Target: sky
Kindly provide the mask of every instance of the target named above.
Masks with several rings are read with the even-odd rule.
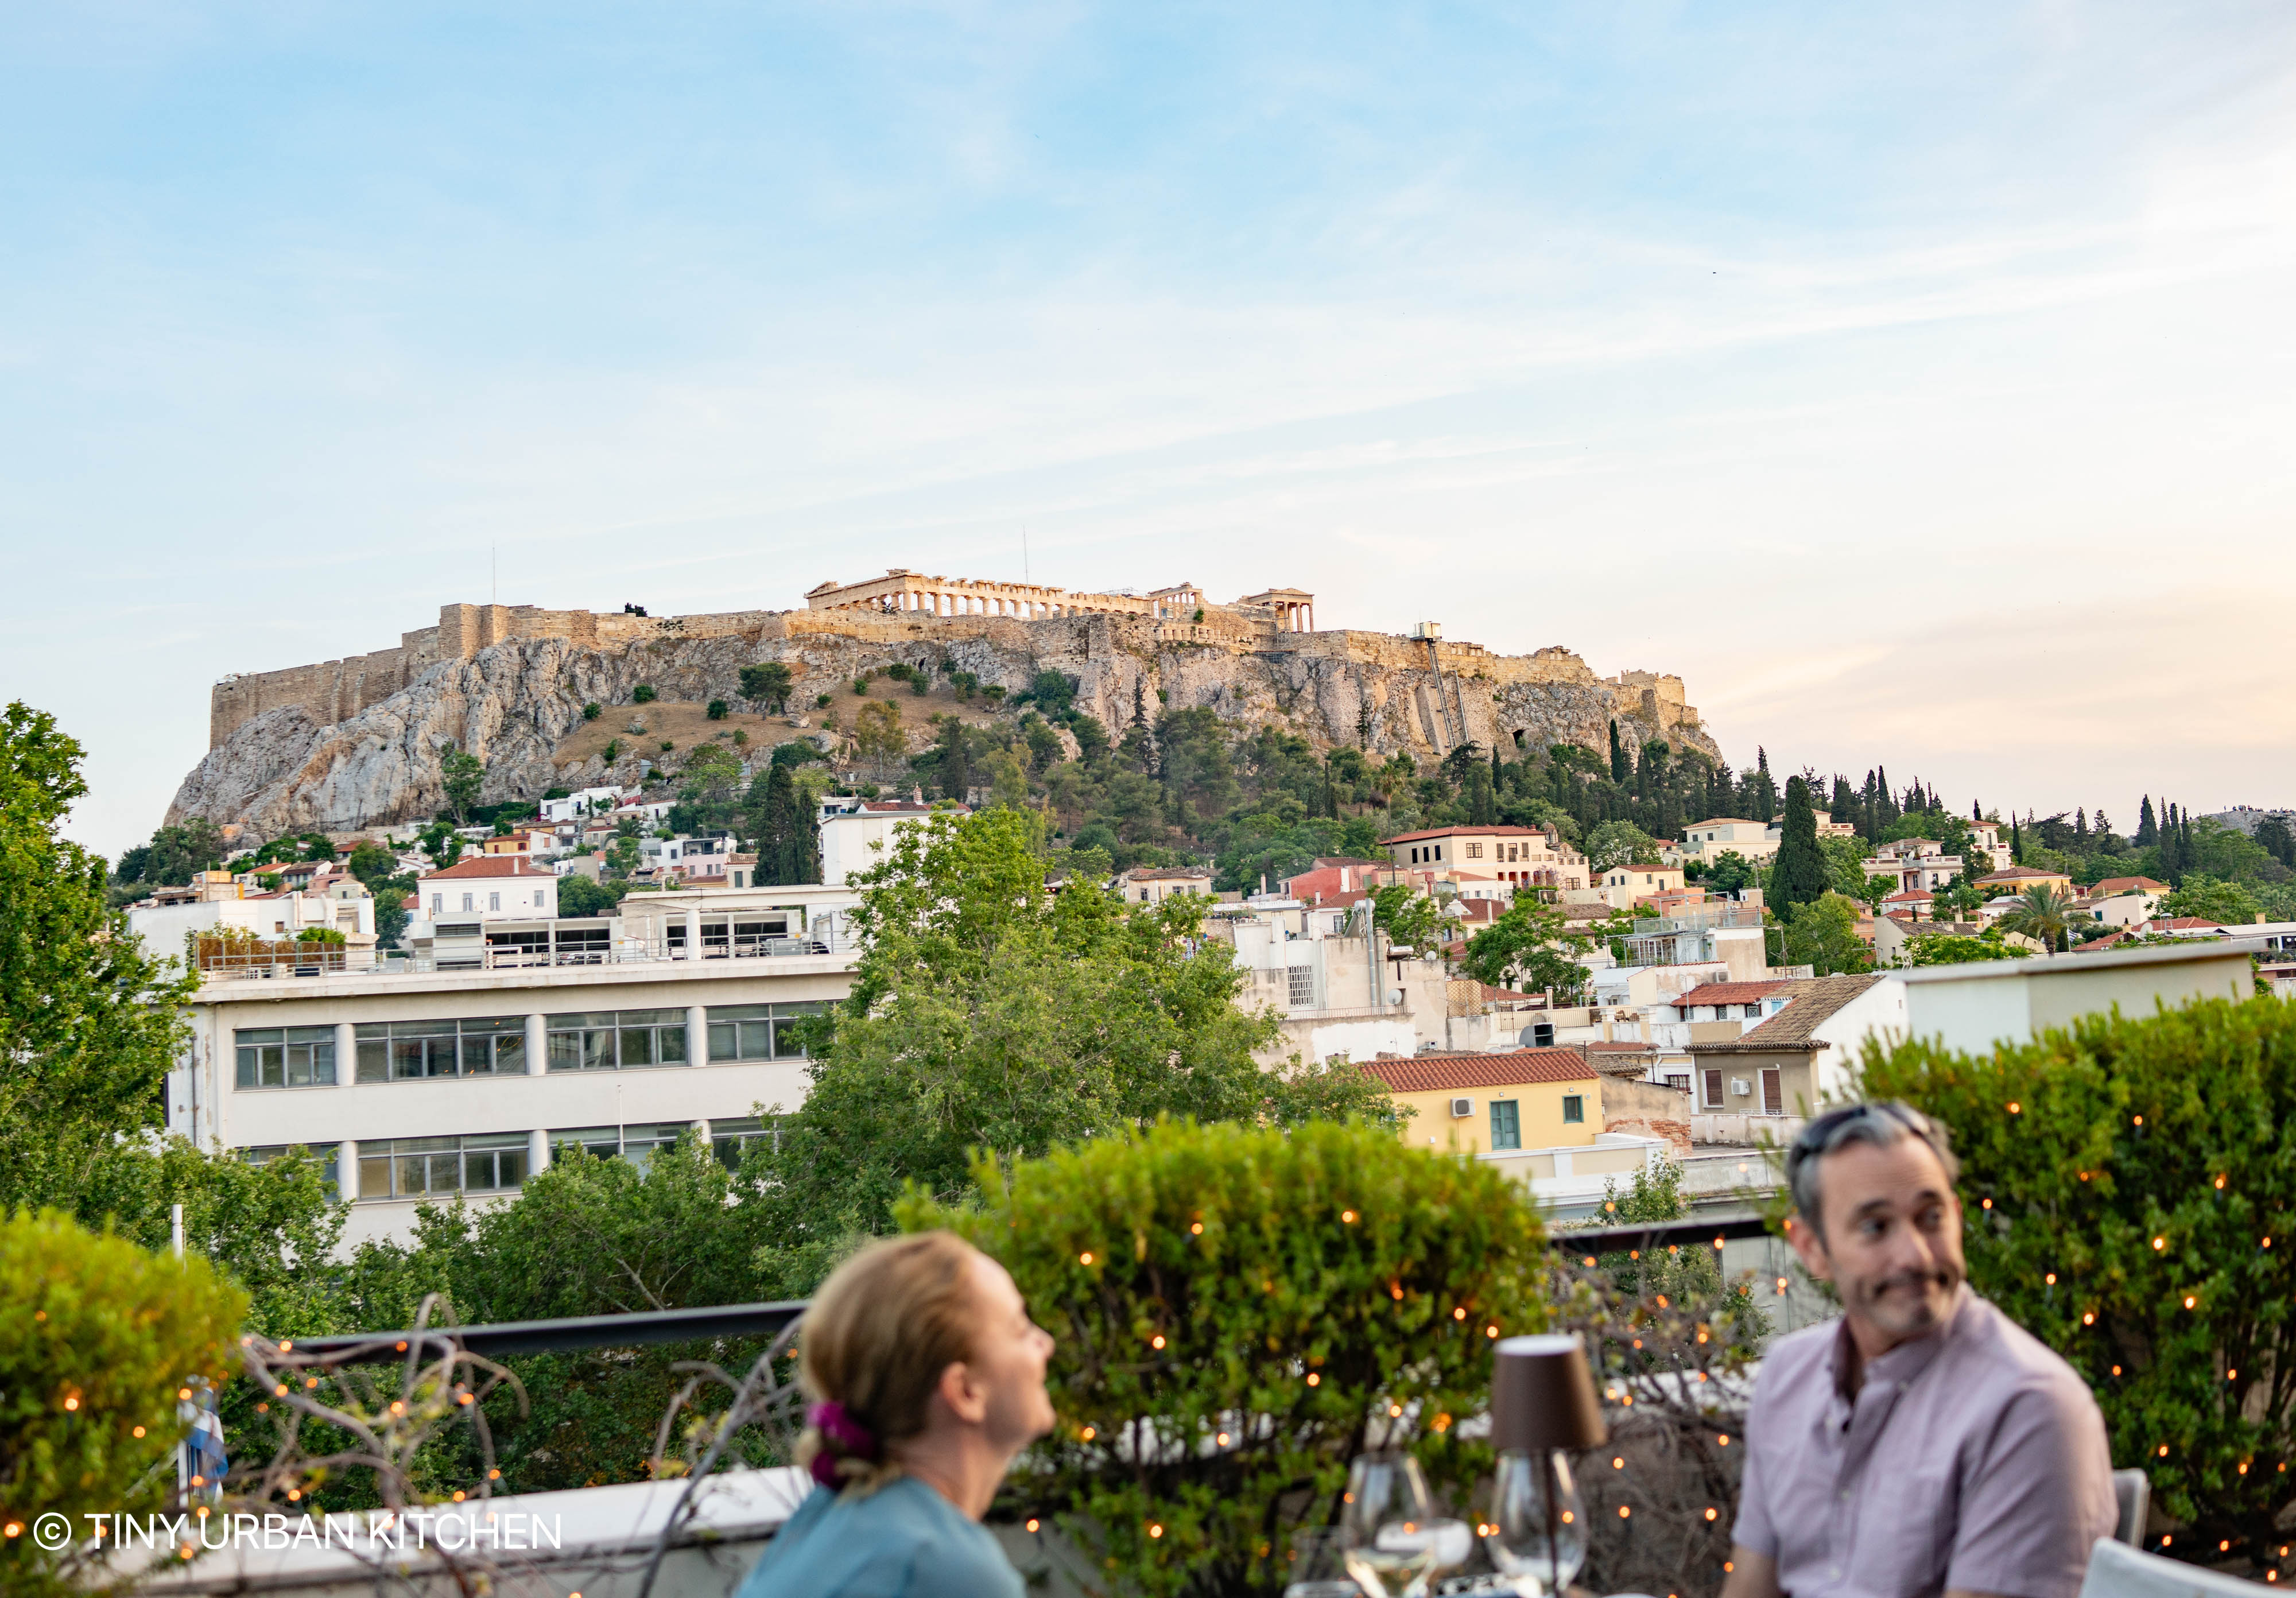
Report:
[[[906,567],[1094,588],[1193,581],[1221,599],[1281,584],[1315,592],[1320,625],[1400,632],[1422,619],[1504,653],[1565,643],[1595,668],[1675,671],[1733,762],[1927,779],[1955,806],[2104,810],[2125,831],[2144,792],[2196,807],[2296,804],[2296,701],[2283,679],[2296,576],[2296,11],[2276,4],[1775,5],[843,4],[829,6],[84,4],[0,12],[0,694],[53,712],[89,753],[74,835],[110,853],[147,835],[204,746],[213,680],[390,646],[455,600],[668,613],[799,605],[811,586]]]

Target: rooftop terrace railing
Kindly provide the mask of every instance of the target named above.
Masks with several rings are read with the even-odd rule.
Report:
[[[489,1359],[512,1355],[729,1338],[775,1338],[803,1316],[808,1301],[788,1300],[467,1326],[445,1326],[294,1340],[292,1351],[324,1361],[346,1364],[382,1364],[435,1355],[453,1346]],[[1654,1252],[1660,1250],[1708,1249],[1719,1251],[1726,1242],[1768,1237],[1772,1229],[1759,1217],[1719,1221],[1686,1220],[1597,1227],[1558,1228],[1550,1233],[1550,1245],[1591,1264],[1604,1254]]]

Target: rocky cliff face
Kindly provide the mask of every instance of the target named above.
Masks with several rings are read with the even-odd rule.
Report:
[[[305,703],[272,708],[234,727],[186,778],[169,809],[170,823],[195,816],[239,824],[258,837],[404,823],[433,815],[444,805],[439,759],[448,747],[465,748],[488,762],[485,802],[537,797],[549,788],[638,779],[641,757],[629,750],[611,771],[596,756],[561,765],[557,752],[590,701],[621,708],[642,682],[668,700],[738,699],[741,668],[760,660],[783,660],[797,677],[798,702],[872,668],[895,663],[965,671],[1016,692],[1049,668],[1077,680],[1079,707],[1118,733],[1135,717],[1201,704],[1243,727],[1275,723],[1323,745],[1357,744],[1378,758],[1406,750],[1424,761],[1467,741],[1529,750],[1563,741],[1603,750],[1613,716],[1637,738],[1662,737],[1719,756],[1678,692],[1599,679],[1567,651],[1505,658],[1466,645],[1427,646],[1379,634],[1323,633],[1253,641],[1175,639],[1176,629],[1119,617],[920,619],[801,612],[770,619],[740,635],[657,638],[605,649],[564,638],[514,639],[430,666],[400,690],[337,721]]]

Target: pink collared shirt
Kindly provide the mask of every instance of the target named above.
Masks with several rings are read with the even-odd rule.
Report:
[[[1951,1589],[2026,1598],[2075,1598],[2095,1540],[2112,1535],[2117,1519],[2106,1432],[2093,1396],[2070,1364],[1964,1286],[1945,1326],[1867,1362],[1854,1401],[1841,1391],[1847,1325],[1832,1322],[1782,1338],[1764,1356],[1747,1425],[1747,1455],[1734,1542],[1776,1562],[1779,1588],[1791,1598],[1927,1598]]]

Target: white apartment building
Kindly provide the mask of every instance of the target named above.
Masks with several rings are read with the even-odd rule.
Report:
[[[488,925],[475,962],[458,970],[418,958],[371,972],[260,978],[208,976],[192,1003],[188,1050],[168,1078],[168,1129],[259,1160],[299,1145],[324,1158],[351,1215],[346,1242],[404,1234],[419,1202],[505,1199],[567,1146],[641,1160],[692,1127],[732,1160],[745,1140],[770,1135],[770,1111],[795,1110],[809,1086],[795,1023],[849,992],[853,957],[835,908],[851,897],[816,887],[638,895],[625,917]]]
[[[898,826],[916,824],[939,809],[960,815],[970,814],[970,807],[952,803],[910,800],[868,800],[840,798],[825,803],[820,818],[819,833],[823,881],[829,886],[844,886],[854,873],[867,870],[883,857],[882,852]]]
[[[1964,873],[1964,863],[1962,855],[1947,853],[1940,842],[1924,839],[1905,839],[1883,844],[1863,864],[1868,879],[1885,877],[1896,881],[1899,892],[1923,891],[1934,893]]]
[[[593,815],[604,815],[612,811],[629,791],[610,785],[584,789],[562,799],[541,800],[539,807],[540,818],[550,824],[565,823]]]
[[[427,922],[472,919],[546,919],[556,916],[558,877],[551,869],[537,865],[521,854],[473,856],[419,878],[414,916]]]

